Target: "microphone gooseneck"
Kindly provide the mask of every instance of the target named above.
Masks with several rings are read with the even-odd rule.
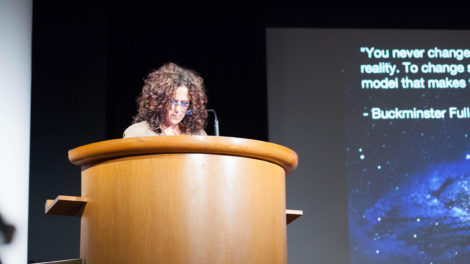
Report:
[[[214,115],[214,130],[215,136],[219,136],[219,127],[218,118],[216,113],[215,110],[211,109],[205,109],[209,112],[212,112]]]
[[[219,136],[219,124],[217,115],[214,109],[204,109],[208,112],[212,112],[214,115],[214,130],[215,136]],[[195,111],[203,111],[203,109],[199,109],[195,110],[188,110],[186,113],[186,115],[190,115]]]

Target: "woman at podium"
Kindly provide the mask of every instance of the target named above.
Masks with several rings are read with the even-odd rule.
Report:
[[[192,70],[186,69],[173,63],[167,63],[158,69],[150,73],[145,80],[141,95],[137,98],[138,108],[138,112],[133,121],[133,124],[124,131],[123,138],[165,135],[207,135],[204,129],[206,123],[207,113],[205,107],[207,103],[207,98],[202,77]]]

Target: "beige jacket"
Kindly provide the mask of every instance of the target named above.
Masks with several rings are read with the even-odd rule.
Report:
[[[165,135],[156,133],[150,129],[150,127],[147,121],[141,121],[143,122],[136,123],[130,126],[125,130],[123,134],[123,138],[136,137],[156,136]],[[200,130],[195,133],[187,134],[188,135],[196,135],[207,136],[206,132],[204,130]]]

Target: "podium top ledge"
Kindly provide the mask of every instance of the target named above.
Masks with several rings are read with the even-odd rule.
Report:
[[[298,162],[298,156],[294,151],[286,147],[273,143],[256,140],[232,137],[200,136],[149,136],[108,140],[85,145],[69,150],[68,155],[71,162],[76,165],[83,166],[93,164],[97,162],[118,158],[137,155],[179,153],[194,153],[219,154],[255,158],[272,162],[277,164],[284,168],[287,175],[291,173],[296,169]]]

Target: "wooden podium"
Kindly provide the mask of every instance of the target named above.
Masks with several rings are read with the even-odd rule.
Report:
[[[73,164],[82,166],[82,197],[61,196],[46,202],[46,214],[73,215],[81,217],[81,234],[80,257],[86,259],[86,264],[126,263],[287,263],[285,189],[285,176],[295,170],[298,158],[295,152],[285,147],[267,142],[237,138],[205,136],[161,136],[110,140],[82,146],[69,151],[69,159]]]

